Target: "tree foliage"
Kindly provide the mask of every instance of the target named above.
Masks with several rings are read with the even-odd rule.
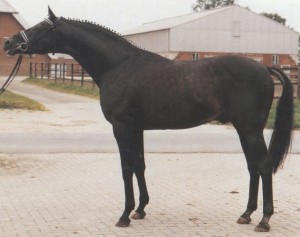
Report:
[[[193,7],[193,11],[197,12],[198,11],[211,9],[225,6],[234,4],[235,0],[197,0],[195,4],[193,4],[192,9]]]
[[[261,15],[265,15],[264,16],[269,18],[280,23],[284,25],[286,24],[286,19],[282,17],[276,13],[268,13],[264,12],[262,13],[261,14]]]

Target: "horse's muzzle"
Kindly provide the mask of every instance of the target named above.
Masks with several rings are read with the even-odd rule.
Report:
[[[9,39],[4,42],[4,47],[3,47],[6,52],[7,55],[13,56],[18,53],[19,53],[21,46],[14,46],[16,47],[12,46],[12,45],[11,41]]]
[[[9,39],[5,41],[4,44],[4,50],[7,51],[10,49],[11,45],[11,43]]]

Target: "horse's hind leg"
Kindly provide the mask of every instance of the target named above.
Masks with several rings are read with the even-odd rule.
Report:
[[[263,185],[263,217],[260,223],[255,227],[255,231],[260,232],[268,232],[270,229],[269,221],[274,212],[273,201],[272,179],[272,169],[265,169],[265,170],[261,172],[261,176]]]
[[[272,167],[271,162],[268,155],[268,151],[264,140],[263,133],[262,129],[241,130],[237,129],[240,137],[242,146],[247,160],[250,177],[249,198],[247,208],[243,215],[238,219],[237,223],[244,224],[251,222],[250,215],[256,210],[257,206],[257,200],[259,181],[260,175],[262,179],[263,189],[263,213],[264,215],[262,221],[256,226],[255,231],[266,232],[270,230],[270,227],[268,223],[273,213],[273,204],[272,181]]]
[[[249,224],[251,221],[251,215],[257,208],[258,191],[259,187],[259,179],[260,177],[259,172],[256,166],[252,164],[251,163],[251,158],[246,139],[242,133],[239,133],[240,139],[247,161],[249,174],[250,176],[249,195],[247,207],[246,211],[243,213],[237,221],[238,224]]]

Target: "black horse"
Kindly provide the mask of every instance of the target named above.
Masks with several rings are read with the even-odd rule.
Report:
[[[249,201],[246,210],[237,221],[240,224],[247,224],[251,221],[250,216],[257,208],[259,181],[261,176],[263,187],[263,219],[254,230],[259,231],[269,231],[270,227],[268,223],[273,211],[272,176],[282,164],[289,148],[293,126],[293,97],[291,83],[285,74],[279,69],[267,67],[253,60],[238,56],[224,56],[189,62],[172,61],[134,46],[121,36],[105,28],[91,23],[57,18],[49,8],[49,18],[33,27],[27,30],[17,34],[6,41],[4,48],[9,55],[22,54],[43,54],[59,52],[71,55],[82,65],[91,76],[101,91],[101,106],[105,117],[112,125],[114,135],[118,144],[121,158],[122,171],[125,187],[125,210],[116,225],[123,228],[130,224],[129,216],[135,206],[132,178],[136,175],[140,193],[139,204],[132,219],[141,219],[145,217],[144,209],[149,201],[144,174],[145,168],[143,138],[143,131],[154,129],[181,129],[195,127],[213,120],[217,120],[223,123],[231,122],[238,132],[243,150],[245,154],[250,175]],[[274,84],[271,75],[277,77],[283,86],[282,96],[277,105],[277,115],[274,129],[269,148],[265,144],[263,133],[273,98]]]

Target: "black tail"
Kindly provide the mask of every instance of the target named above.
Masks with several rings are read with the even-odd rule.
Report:
[[[276,173],[279,167],[282,167],[285,158],[289,150],[292,138],[292,132],[294,124],[294,115],[293,92],[293,87],[289,79],[285,73],[281,70],[277,68],[269,68],[270,74],[276,77],[281,83],[283,87],[282,92],[281,98],[278,100],[276,113],[276,117],[273,131],[268,150],[272,160],[273,160],[273,173]]]

